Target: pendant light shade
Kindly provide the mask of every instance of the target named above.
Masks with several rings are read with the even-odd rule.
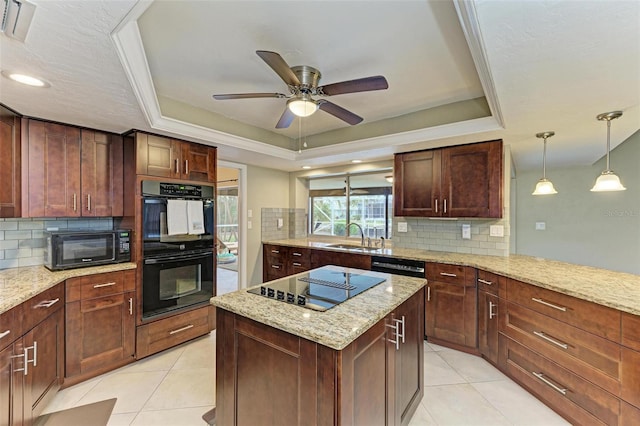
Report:
[[[531,195],[544,195],[557,194],[552,182],[546,178],[546,148],[547,138],[552,136],[556,133],[552,131],[537,133],[535,137],[544,139],[543,147],[543,176],[537,183],[534,191]]]
[[[607,121],[607,143],[606,164],[606,168],[596,180],[595,184],[591,190],[593,192],[621,191],[626,189],[622,184],[619,177],[610,169],[610,134],[611,120],[619,118],[623,114],[622,111],[613,111],[611,112],[599,114],[596,118],[601,121]]]

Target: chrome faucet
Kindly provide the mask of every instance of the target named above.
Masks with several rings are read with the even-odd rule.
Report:
[[[360,231],[361,235],[361,246],[364,247],[365,245],[365,240],[364,233],[362,227],[358,224],[353,222],[349,222],[346,227],[347,233],[349,236],[349,228],[351,225],[355,225]]]

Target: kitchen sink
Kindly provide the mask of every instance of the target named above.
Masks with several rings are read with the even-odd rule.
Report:
[[[370,247],[363,246],[352,244],[330,244],[325,246],[327,248],[342,249],[351,251],[374,252],[380,251],[381,249],[382,248]]]

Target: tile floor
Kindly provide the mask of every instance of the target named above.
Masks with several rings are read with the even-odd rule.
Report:
[[[60,391],[45,412],[55,411],[115,397],[117,401],[108,425],[157,426],[206,426],[200,416],[213,407],[215,399],[215,331],[211,334],[168,350],[88,381]],[[563,419],[481,358],[425,342],[425,395],[410,424],[412,426],[441,425],[538,425],[542,426],[569,425]]]
[[[216,272],[217,276],[216,287],[216,295],[220,295],[234,291],[238,290],[238,272],[236,271],[224,268],[218,267]]]

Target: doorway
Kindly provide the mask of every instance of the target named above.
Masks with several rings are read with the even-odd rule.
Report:
[[[245,243],[246,239],[242,216],[244,177],[246,173],[246,166],[223,162],[219,162],[218,166],[216,192],[217,262],[216,275],[217,273],[216,295],[228,293],[243,287],[242,280],[246,266],[244,261]]]

